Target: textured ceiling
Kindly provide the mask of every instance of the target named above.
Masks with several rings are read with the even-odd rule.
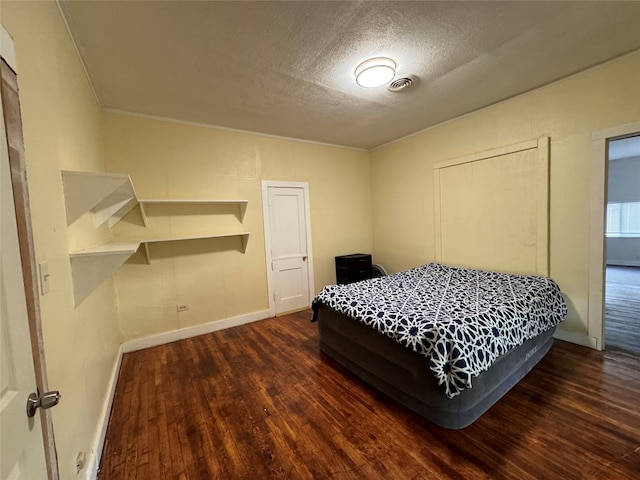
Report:
[[[287,137],[369,149],[527,91],[640,48],[640,2],[350,2],[308,1],[286,2],[264,1],[59,1],[99,99],[104,108]],[[410,90],[393,93],[384,88],[364,89],[354,83],[353,70],[363,59],[385,55],[397,61],[399,74],[415,74],[419,80]]]

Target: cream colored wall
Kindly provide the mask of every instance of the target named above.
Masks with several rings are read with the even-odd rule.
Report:
[[[0,20],[15,40],[37,261],[48,261],[51,278],[51,292],[40,299],[50,386],[63,392],[61,404],[52,411],[62,478],[75,478],[75,456],[79,450],[91,454],[120,340],[115,300],[117,292],[120,327],[126,340],[266,309],[268,305],[260,185],[262,179],[309,182],[316,290],[334,281],[334,255],[374,249],[375,261],[393,272],[429,261],[434,258],[432,165],[436,162],[547,135],[551,137],[551,273],[568,297],[571,312],[565,328],[587,332],[590,132],[640,119],[640,52],[379,149],[367,152],[100,112],[54,2],[11,2],[1,1]],[[209,198],[244,198],[250,201],[243,226],[230,211],[196,217],[195,229],[252,232],[245,255],[232,239],[152,246],[152,265],[143,265],[139,254],[119,270],[115,284],[109,278],[77,308],[73,307],[69,251],[103,242],[113,234],[105,227],[96,230],[89,215],[66,227],[60,169],[96,171],[105,170],[131,174],[140,197]],[[184,218],[158,219],[145,235],[183,230]],[[141,230],[139,214],[133,211],[116,229],[117,236],[137,235]],[[189,303],[190,311],[178,315],[174,308],[177,303]]]
[[[566,295],[570,309],[568,318],[562,328],[587,334],[591,148],[591,132],[637,120],[640,116],[640,51],[617,60],[469,115],[372,151],[372,173],[374,252],[379,262],[393,272],[434,260],[433,164],[442,161],[545,136],[550,136],[550,272]]]
[[[36,258],[37,262],[48,261],[51,291],[40,299],[45,354],[50,388],[60,390],[63,399],[52,411],[61,479],[77,478],[75,464],[76,454],[83,450],[91,461],[110,381],[121,341],[118,329],[113,282],[108,280],[81,305],[74,309],[69,255],[69,250],[100,243],[110,235],[106,229],[95,230],[91,218],[85,216],[68,229],[66,221],[60,169],[104,170],[104,157],[101,127],[101,114],[55,2],[1,2],[0,20],[15,42],[31,210]]]
[[[316,290],[335,281],[334,256],[359,251],[371,252],[372,246],[369,152],[262,136],[113,113],[104,116],[104,130],[107,149],[107,170],[130,175],[139,198],[208,199],[245,199],[249,201],[244,223],[240,225],[235,208],[202,207],[196,211],[183,208],[183,215],[162,215],[178,212],[179,208],[155,207],[147,228],[143,228],[139,211],[134,210],[114,228],[119,239],[146,238],[213,233],[251,232],[246,253],[241,253],[238,239],[219,239],[169,243],[152,245],[150,266],[145,264],[140,252],[116,272],[121,331],[127,340],[262,311],[268,310],[267,281],[261,191],[261,180],[309,182],[314,269]],[[177,304],[189,304],[189,311],[177,313]]]
[[[372,249],[369,160],[368,152],[101,113],[54,2],[9,2],[2,0],[0,19],[16,43],[28,175],[37,262],[48,261],[52,292],[40,298],[49,386],[62,392],[62,403],[52,410],[61,478],[76,478],[75,459],[79,451],[86,452],[91,462],[98,437],[102,413],[122,337],[119,328],[127,339],[158,333],[268,308],[261,199],[261,179],[309,182],[316,289],[334,281],[334,255]],[[196,228],[232,231],[249,230],[252,234],[245,255],[238,251],[237,239],[165,244],[152,247],[152,265],[137,265],[142,259],[139,253],[117,273],[119,300],[117,308],[113,279],[108,279],[75,309],[73,305],[69,251],[103,243],[114,235],[106,226],[95,230],[90,213],[67,228],[60,170],[103,171],[105,166],[103,133],[108,138],[108,170],[130,173],[141,197],[198,198],[242,198],[250,201],[243,226],[227,210],[199,222]],[[155,216],[155,223],[145,234],[179,231],[183,216],[168,223]],[[135,211],[115,230],[120,235],[133,235],[140,220]],[[189,303],[190,311],[177,315],[175,303]]]

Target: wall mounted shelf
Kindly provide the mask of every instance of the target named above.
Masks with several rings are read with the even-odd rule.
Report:
[[[109,228],[120,220],[132,209],[136,206],[138,202],[133,185],[129,176],[122,174],[61,171],[64,191],[67,221],[67,225],[71,225],[85,213],[92,210],[95,214],[96,227],[108,221]]]
[[[140,241],[135,241],[131,242],[117,242],[105,244],[97,247],[89,248],[70,253],[70,258],[96,257],[112,255],[127,254],[132,255],[137,250],[141,243]]]
[[[248,204],[248,200],[182,200],[160,199],[140,199],[139,202],[142,214],[144,224],[147,225],[147,216],[145,207],[148,205],[188,205],[238,205],[238,220],[243,224]]]
[[[129,176],[124,174],[61,171],[64,191],[67,222],[69,226],[87,212],[94,211],[96,227],[108,222],[110,228],[118,222],[138,204],[140,208],[144,225],[147,226],[147,213],[144,206],[155,205],[185,206],[196,205],[238,205],[238,220],[243,224],[249,200],[206,200],[138,199]],[[245,254],[250,233],[246,232],[172,237],[111,243],[70,253],[74,295],[74,302],[77,307],[106,278],[111,275],[142,246],[147,263],[151,262],[149,245],[153,243],[234,237],[239,237],[242,245],[241,251]]]
[[[151,256],[149,250],[149,245],[155,243],[163,243],[177,241],[199,240],[206,239],[211,239],[233,237],[240,237],[242,244],[242,253],[245,253],[250,233],[248,232],[241,232],[239,233],[221,234],[175,237],[145,240],[141,242],[143,246],[144,252],[148,263],[151,263]]]
[[[70,254],[74,296],[74,304],[77,306],[96,288],[109,276],[115,272],[124,262],[136,252],[140,245],[140,242],[123,242],[121,243],[110,243],[98,247],[81,250]]]
[[[126,242],[115,242],[70,253],[75,306],[79,305],[91,292],[101,284],[104,279],[111,275],[142,246],[147,263],[151,264],[151,258],[149,245],[155,243],[235,237],[240,237],[242,245],[242,253],[245,253],[250,233],[246,232],[210,235],[175,237]]]

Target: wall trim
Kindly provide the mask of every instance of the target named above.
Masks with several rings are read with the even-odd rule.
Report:
[[[102,100],[96,88],[90,75],[86,64],[84,58],[81,53],[81,49],[78,44],[72,30],[65,12],[66,6],[60,3],[60,0],[55,0],[61,18],[77,56],[78,61],[79,61],[91,91],[98,106],[102,108],[103,104]]]
[[[85,470],[85,480],[96,480],[103,450],[109,421],[124,353],[126,353],[208,333],[262,320],[272,316],[268,310],[260,311],[198,325],[128,341],[121,344],[112,371],[109,381],[109,385],[104,404],[100,414],[99,428]]]
[[[93,443],[93,447],[85,469],[85,478],[89,480],[96,480],[106,437],[107,430],[115,394],[124,351],[122,345],[120,345],[114,365],[109,379],[109,383],[107,392],[99,418],[99,428],[95,439]]]
[[[548,137],[543,137],[540,139],[536,139],[500,147],[446,160],[434,164],[432,168],[433,170],[456,166],[466,163],[470,163],[507,155],[523,151],[536,149],[539,147],[539,143],[545,138],[548,143]]]
[[[600,349],[598,343],[598,339],[595,337],[591,337],[585,333],[573,331],[565,330],[558,328],[554,334],[554,338],[560,340],[565,341],[587,347],[594,349]]]
[[[640,50],[635,50],[598,64],[573,73],[547,84],[537,87],[514,96],[480,108],[447,120],[445,120],[420,130],[371,148],[368,150],[371,152],[420,135],[426,132],[431,131],[482,112],[487,111],[508,103],[516,99],[535,94],[540,91],[550,88],[591,72],[597,70],[624,59],[638,54]]]
[[[269,310],[263,310],[237,316],[188,327],[127,341],[122,344],[123,351],[126,353],[156,346],[221,330],[266,319],[273,316]]]
[[[359,151],[370,152],[365,148],[346,145],[334,144],[325,142],[265,133],[228,127],[212,124],[183,120],[175,118],[141,113],[126,110],[103,107],[102,110],[105,113],[146,119],[202,128],[213,129],[228,132],[246,135],[252,135],[272,139],[289,141],[335,148],[345,149]]]

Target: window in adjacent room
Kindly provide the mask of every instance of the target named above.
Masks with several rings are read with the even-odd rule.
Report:
[[[611,237],[640,237],[640,202],[618,202],[607,204],[607,215],[606,236]]]

